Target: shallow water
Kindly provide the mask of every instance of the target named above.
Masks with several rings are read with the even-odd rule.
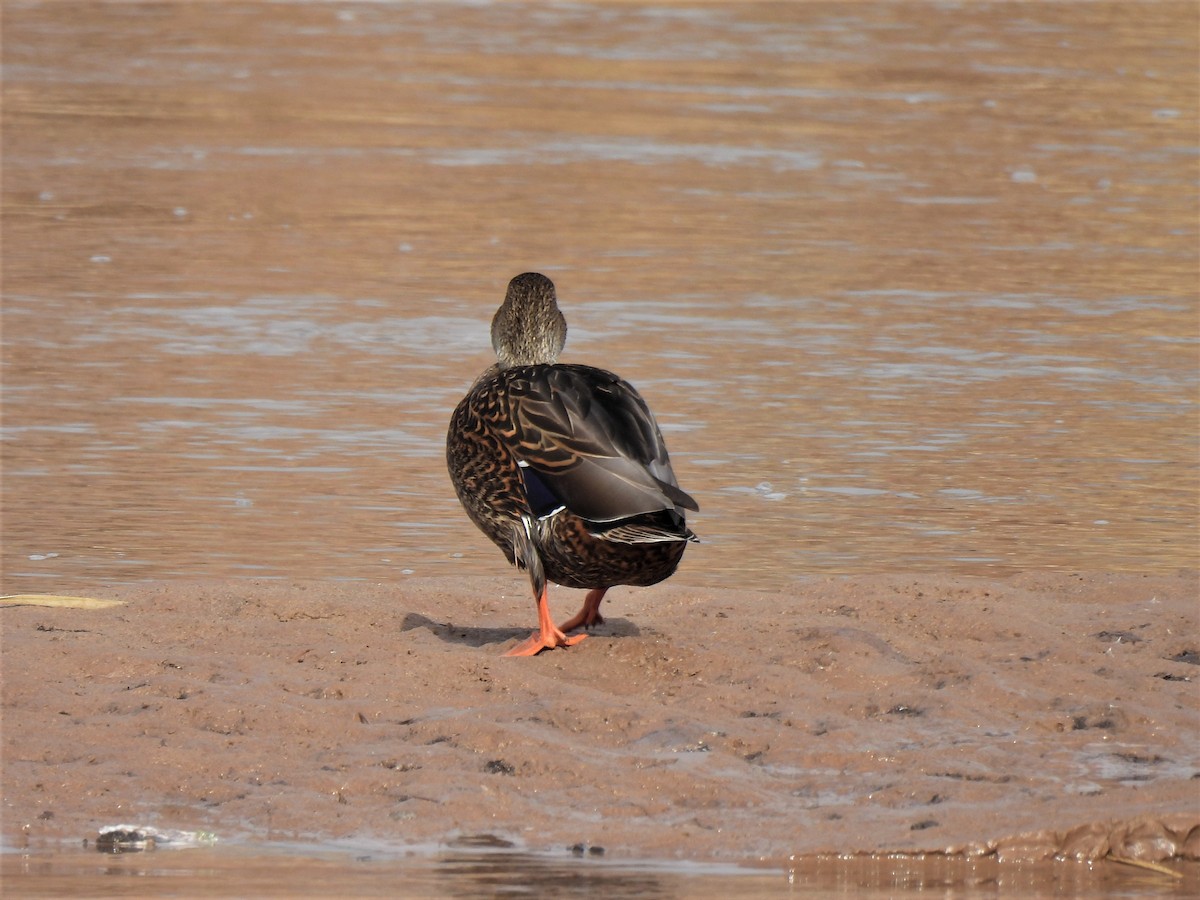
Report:
[[[978,573],[1054,567],[1154,571],[1197,565],[1196,5],[742,4],[737,5],[329,3],[85,4],[13,0],[4,17],[3,590],[86,590],[146,579],[235,575],[383,581],[420,575],[496,573],[504,562],[461,514],[443,470],[442,447],[448,412],[489,358],[487,324],[511,274],[535,268],[555,278],[571,330],[566,359],[609,366],[636,383],[661,418],[683,486],[701,501],[694,526],[705,542],[688,554],[680,576],[708,584],[775,588],[799,573],[923,570]]]
[[[91,896],[96,897],[224,896],[485,897],[527,896],[535,893],[558,897],[669,898],[763,898],[801,895],[812,900],[853,897],[873,900],[938,893],[963,898],[1048,896],[1187,897],[1196,889],[1198,874],[1196,864],[1176,865],[1181,877],[1113,863],[1049,863],[998,865],[995,861],[925,857],[803,858],[784,868],[580,859],[500,850],[474,851],[448,849],[417,854],[313,847],[308,856],[297,858],[294,849],[262,847],[184,850],[114,855],[85,851],[50,854],[2,854],[0,862],[8,890],[21,897]]]

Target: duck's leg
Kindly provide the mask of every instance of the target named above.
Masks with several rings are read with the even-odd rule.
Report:
[[[532,633],[530,637],[504,654],[506,656],[532,656],[544,649],[574,645],[587,636],[579,635],[568,638],[563,631],[554,626],[548,608],[548,589],[542,565],[527,527],[515,525],[513,531],[516,557],[529,573],[538,612],[538,630]]]
[[[597,588],[588,592],[585,598],[584,604],[579,613],[566,622],[561,627],[561,631],[565,633],[580,627],[589,628],[595,625],[603,624],[604,620],[598,611],[601,602],[608,588]]]
[[[546,589],[544,585],[542,591],[538,598],[538,608],[539,628],[528,638],[504,654],[506,656],[532,656],[544,649],[572,646],[588,636],[584,634],[567,637],[563,631],[554,626],[548,610]]]

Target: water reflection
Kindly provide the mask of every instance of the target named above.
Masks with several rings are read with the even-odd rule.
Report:
[[[662,861],[613,861],[562,854],[532,854],[510,849],[467,849],[413,852],[277,846],[264,849],[231,847],[100,856],[82,851],[47,854],[6,852],[0,855],[0,871],[8,885],[25,897],[97,895],[128,897],[161,896],[164,891],[188,895],[321,896],[525,896],[536,892],[558,897],[674,898],[777,897],[799,894],[813,898],[883,898],[945,892],[961,897],[1018,897],[1040,895],[1156,897],[1191,897],[1200,876],[1194,864],[1174,863],[1180,878],[1106,862],[1092,865],[1081,863],[998,864],[994,858],[970,859],[937,856],[831,857],[796,858],[785,864],[754,867]]]

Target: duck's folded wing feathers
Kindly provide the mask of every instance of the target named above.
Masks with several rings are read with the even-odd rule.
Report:
[[[696,502],[678,487],[660,431],[645,402],[630,385],[609,372],[584,366],[553,366],[525,373],[508,384],[512,433],[505,436],[527,480],[537,481],[529,493],[542,495],[547,491],[574,514],[595,522],[610,522],[641,514],[678,508],[698,510]]]

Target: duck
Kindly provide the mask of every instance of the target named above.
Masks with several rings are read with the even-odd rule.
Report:
[[[686,523],[686,511],[699,511],[698,503],[679,487],[660,429],[645,400],[629,382],[602,368],[557,362],[566,342],[567,327],[552,280],[537,272],[527,272],[512,278],[491,324],[491,339],[497,361],[479,376],[451,415],[446,442],[447,470],[458,498],[469,519],[503,552],[509,563],[527,571],[538,615],[538,628],[504,655],[521,657],[578,644],[592,627],[605,622],[599,610],[606,592],[615,585],[650,586],[674,574],[688,544],[699,540]],[[588,591],[578,614],[556,626],[548,606],[548,582]]]

